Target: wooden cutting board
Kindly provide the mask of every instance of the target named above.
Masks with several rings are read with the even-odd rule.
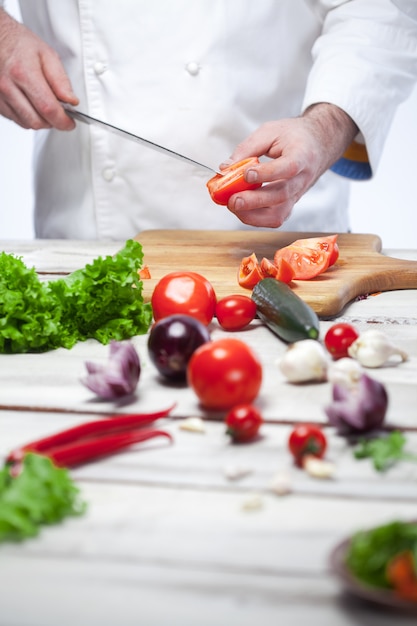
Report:
[[[203,275],[212,283],[218,298],[231,294],[242,293],[250,296],[250,291],[241,288],[237,281],[238,268],[242,258],[254,252],[260,261],[264,256],[272,260],[275,251],[299,238],[317,236],[317,233],[310,233],[267,231],[210,231],[188,230],[150,230],[142,232],[134,238],[142,244],[144,252],[144,263],[149,266],[152,278],[144,281],[144,298],[149,301],[155,284],[162,276],[172,271],[194,271]],[[381,254],[382,242],[376,234],[343,234],[338,235],[340,254],[336,264],[319,277],[308,281],[293,281],[291,285],[296,293],[312,307],[321,318],[330,318],[340,313],[347,304],[358,296],[383,291],[402,289],[417,289],[417,262],[392,258]]]

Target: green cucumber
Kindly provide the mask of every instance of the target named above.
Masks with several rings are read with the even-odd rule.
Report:
[[[305,302],[286,284],[273,278],[265,278],[255,285],[252,294],[252,298],[257,307],[257,313],[262,322],[275,334],[288,344],[305,339],[319,339],[319,318],[312,308]]]

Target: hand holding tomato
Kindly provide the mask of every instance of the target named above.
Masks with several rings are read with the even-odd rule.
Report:
[[[270,159],[246,169],[245,180],[250,184],[261,183],[261,188],[250,191],[243,191],[233,195],[227,206],[243,223],[259,227],[280,227],[290,215],[295,204],[329,167],[338,160],[353,140],[358,131],[356,124],[345,112],[334,105],[326,103],[319,103],[310,107],[299,117],[266,122],[238,145],[231,157],[231,161],[235,162],[251,156],[266,156]]]

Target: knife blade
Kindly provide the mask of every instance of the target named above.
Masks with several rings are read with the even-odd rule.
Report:
[[[91,116],[79,110],[63,105],[66,112],[73,119],[89,125],[95,125],[124,138],[159,152],[170,156],[181,161],[207,170],[213,174],[221,174],[221,172],[209,166],[188,157],[182,154],[125,130]]]

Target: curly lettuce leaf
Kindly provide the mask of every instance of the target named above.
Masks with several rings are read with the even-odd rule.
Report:
[[[61,323],[70,341],[72,337],[78,342],[92,337],[105,345],[112,340],[123,340],[139,334],[144,334],[149,328],[152,318],[151,305],[143,302],[142,291],[142,282],[139,278],[138,271],[142,264],[143,254],[141,244],[129,239],[123,249],[113,257],[98,258],[84,268],[76,271],[64,278],[49,283],[49,289],[61,311]]]
[[[22,260],[5,253],[0,253],[0,353],[10,353],[44,351],[60,347],[71,348],[76,342],[93,338],[104,344],[114,340],[122,340],[148,331],[152,318],[151,304],[143,302],[142,283],[138,275],[143,259],[142,246],[137,242],[129,239],[123,249],[113,257],[99,257],[82,269],[76,271],[64,278],[47,282],[40,282],[35,270],[27,268]]]
[[[56,467],[49,458],[36,454],[30,453],[25,456],[20,473],[16,476],[11,476],[10,469],[7,465],[0,471],[0,541],[20,541],[38,535],[41,526],[59,523],[68,516],[77,516],[83,514],[86,509],[86,504],[80,499],[80,491],[71,478],[67,469]]]
[[[29,350],[40,351],[60,346],[60,324],[61,312],[58,303],[52,302],[47,284],[40,282],[35,270],[27,268],[21,259],[2,252],[0,256],[0,352],[5,353],[25,352]]]

